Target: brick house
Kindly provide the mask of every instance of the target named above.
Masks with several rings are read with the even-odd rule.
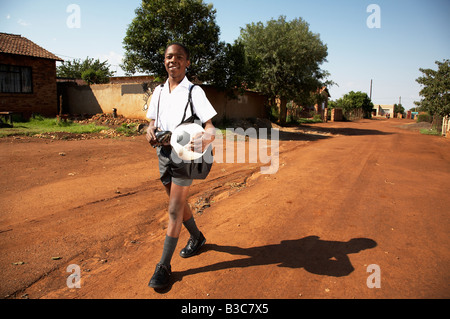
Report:
[[[323,87],[319,89],[318,88],[317,92],[320,97],[321,100],[320,103],[316,103],[314,106],[314,110],[316,114],[320,114],[325,110],[323,109],[328,108],[328,103],[329,99],[331,96],[329,92],[327,87]]]
[[[317,103],[313,105],[308,105],[300,106],[292,102],[290,107],[288,109],[288,115],[293,118],[296,119],[302,118],[306,118],[310,117],[312,113],[321,115],[323,118],[324,114],[324,110],[328,108],[328,103],[331,96],[327,87],[322,87],[316,90],[317,95],[320,99],[320,103]]]
[[[0,112],[12,112],[20,114],[25,118],[29,118],[34,113],[38,113],[44,116],[55,116],[58,112],[57,90],[56,77],[56,61],[63,61],[63,60],[24,37],[17,35],[4,33],[0,33]]]

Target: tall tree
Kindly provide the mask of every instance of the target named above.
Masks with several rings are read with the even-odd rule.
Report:
[[[110,65],[105,61],[101,62],[99,59],[95,59],[87,57],[85,60],[77,59],[66,61],[62,63],[62,65],[58,66],[56,72],[58,77],[63,77],[81,79],[85,80],[88,84],[96,84],[107,83],[109,82],[109,78],[115,74],[115,71],[110,71]]]
[[[233,44],[226,44],[223,42],[220,43],[220,52],[216,57],[211,66],[210,73],[211,82],[219,89],[225,90],[229,98],[236,98],[235,90],[237,90],[240,95],[244,90],[254,86],[256,77],[256,70],[258,66],[255,60],[247,56],[244,45],[238,41]]]
[[[327,54],[327,46],[320,41],[320,36],[310,31],[309,24],[300,18],[287,22],[285,17],[281,16],[276,20],[270,20],[265,25],[261,22],[248,24],[245,28],[241,29],[240,40],[245,46],[248,56],[257,61],[259,65],[257,72],[258,77],[255,88],[259,91],[267,95],[273,100],[278,96],[283,100],[292,100],[299,105],[311,98],[311,92],[315,92],[326,83],[324,82],[329,73],[320,69],[320,65],[326,61]],[[280,112],[280,121],[285,123],[287,110],[283,102]]]
[[[398,114],[399,113],[404,114],[405,110],[403,106],[401,105],[403,104],[394,104],[394,114]]]
[[[136,15],[128,28],[123,42],[125,50],[125,55],[122,67],[128,75],[138,72],[151,74],[164,79],[167,75],[163,64],[165,48],[172,42],[180,42],[186,45],[191,51],[191,64],[188,74],[191,78],[197,78],[204,81],[209,81],[210,74],[209,70],[212,62],[219,52],[219,36],[220,30],[215,21],[216,11],[211,4],[204,4],[202,0],[143,0],[140,7],[135,10]]]
[[[339,99],[334,102],[330,103],[330,106],[334,108],[339,108],[343,109],[344,114],[350,114],[356,111],[362,111],[363,116],[367,118],[371,116],[371,113],[374,106],[369,96],[365,93],[359,91],[357,92],[351,91],[343,96],[343,97]]]
[[[450,60],[446,59],[441,62],[437,61],[435,62],[438,67],[438,70],[428,69],[419,69],[424,75],[415,80],[424,87],[420,90],[420,95],[424,98],[419,102],[415,102],[416,105],[420,106],[422,110],[428,111],[432,115],[437,115],[441,117],[450,116]]]

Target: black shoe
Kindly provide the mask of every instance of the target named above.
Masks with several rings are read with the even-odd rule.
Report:
[[[186,246],[186,247],[181,250],[180,255],[181,257],[186,258],[194,256],[204,244],[205,244],[206,240],[203,234],[200,231],[200,237],[197,239],[190,237]]]
[[[163,264],[159,263],[158,263],[156,267],[155,271],[148,285],[150,287],[156,289],[161,289],[167,287],[169,284],[171,273],[171,265],[167,266]]]

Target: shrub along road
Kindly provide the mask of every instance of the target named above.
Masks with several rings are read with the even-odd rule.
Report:
[[[183,260],[177,255],[189,237],[184,228],[172,264],[174,282],[167,290],[158,292],[146,286],[161,255],[165,233],[167,197],[158,179],[157,158],[143,136],[114,139],[97,139],[66,141],[21,137],[0,139],[0,165],[2,172],[0,183],[0,237],[1,297],[15,298],[199,298],[449,298],[450,254],[448,238],[450,197],[450,140],[399,128],[408,121],[393,119],[321,124],[285,129],[280,132],[279,169],[275,175],[261,175],[259,164],[215,164],[208,180],[192,184],[190,200],[197,222],[208,241],[198,256]],[[68,289],[68,265],[79,266],[82,288]]]

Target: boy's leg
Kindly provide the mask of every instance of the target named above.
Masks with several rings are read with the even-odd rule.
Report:
[[[201,247],[205,244],[206,240],[203,234],[199,230],[195,222],[193,215],[189,206],[187,202],[187,193],[184,206],[183,219],[183,224],[186,228],[190,234],[190,237],[187,244],[185,248],[180,251],[180,257],[187,258],[195,255]],[[174,183],[171,183],[165,186],[170,199],[171,195],[171,185],[175,185],[176,188],[181,186]],[[178,234],[179,236],[179,232],[177,228]],[[191,184],[188,182],[189,186]]]
[[[195,220],[189,206],[186,201],[183,220],[183,224],[190,233],[190,237],[187,244],[180,252],[180,257],[186,258],[194,256],[204,244],[205,244],[206,240],[203,234],[199,230],[195,222]]]
[[[186,201],[185,208],[183,218],[183,224],[193,238],[199,238],[200,236],[200,232],[197,226],[194,218],[190,208],[187,202]]]
[[[171,269],[170,264],[173,253],[176,247],[179,235],[181,231],[185,209],[185,205],[189,191],[189,186],[180,186],[172,183],[171,185],[165,185],[167,191],[169,195],[169,222],[166,237],[164,244],[163,253],[160,262],[158,263],[153,276],[150,281],[149,286],[153,288],[162,288],[168,285],[171,273]]]
[[[193,238],[197,238],[200,236],[200,232],[197,226],[189,205],[186,199],[185,204],[185,206],[183,214],[183,224]],[[174,183],[171,183],[164,185],[167,193],[170,199],[170,195],[171,185]]]
[[[171,237],[178,238],[180,234],[182,225],[183,222],[187,204],[187,197],[189,193],[189,186],[180,186],[176,184],[172,183],[170,187],[169,202],[169,222],[167,231],[167,235]],[[186,213],[189,214],[190,210]]]

